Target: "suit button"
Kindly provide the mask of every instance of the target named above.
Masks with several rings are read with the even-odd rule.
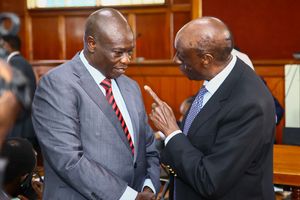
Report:
[[[134,164],[134,168],[137,168],[137,163],[135,162]]]

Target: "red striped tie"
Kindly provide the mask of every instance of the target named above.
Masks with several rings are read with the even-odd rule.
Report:
[[[134,154],[134,147],[132,139],[127,126],[119,109],[117,105],[112,92],[111,81],[110,79],[106,78],[99,84],[105,89],[106,93],[106,99],[107,99],[109,103],[112,107],[116,114],[119,120],[124,131],[126,137],[129,143],[130,147],[132,151],[132,154]]]

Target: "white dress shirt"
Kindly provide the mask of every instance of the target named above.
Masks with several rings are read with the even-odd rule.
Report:
[[[135,145],[134,136],[134,132],[131,119],[128,112],[126,105],[120,91],[116,82],[114,79],[111,79],[112,83],[112,91],[117,105],[121,112],[129,131],[133,144]],[[105,96],[106,96],[106,92],[105,90],[100,84],[106,77],[98,70],[90,65],[86,59],[83,53],[83,51],[81,51],[79,56],[84,65],[87,69],[101,90],[104,95]],[[139,193],[130,187],[128,185],[125,191],[121,197],[120,200],[134,200],[138,194]],[[143,188],[146,186],[150,187],[154,193],[156,193],[155,189],[151,180],[152,179],[146,179],[144,183]]]
[[[236,62],[237,58],[235,55],[232,55],[232,59],[227,66],[212,79],[209,81],[204,81],[203,85],[205,85],[205,86],[208,91],[204,94],[202,107],[202,109],[205,105],[217,90],[231,72]],[[177,130],[173,132],[167,137],[166,136],[165,142],[164,140],[165,145],[176,135],[182,133],[182,131],[181,130]]]

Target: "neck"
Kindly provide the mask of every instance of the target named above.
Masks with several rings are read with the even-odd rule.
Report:
[[[212,72],[209,80],[211,80],[213,78],[223,70],[231,61],[233,57],[231,54],[230,54],[226,60],[222,62],[216,63],[212,68]]]

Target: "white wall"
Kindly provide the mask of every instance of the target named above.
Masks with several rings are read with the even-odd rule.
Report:
[[[285,68],[285,118],[286,116],[285,126],[288,127],[300,128],[300,65],[286,65]]]

